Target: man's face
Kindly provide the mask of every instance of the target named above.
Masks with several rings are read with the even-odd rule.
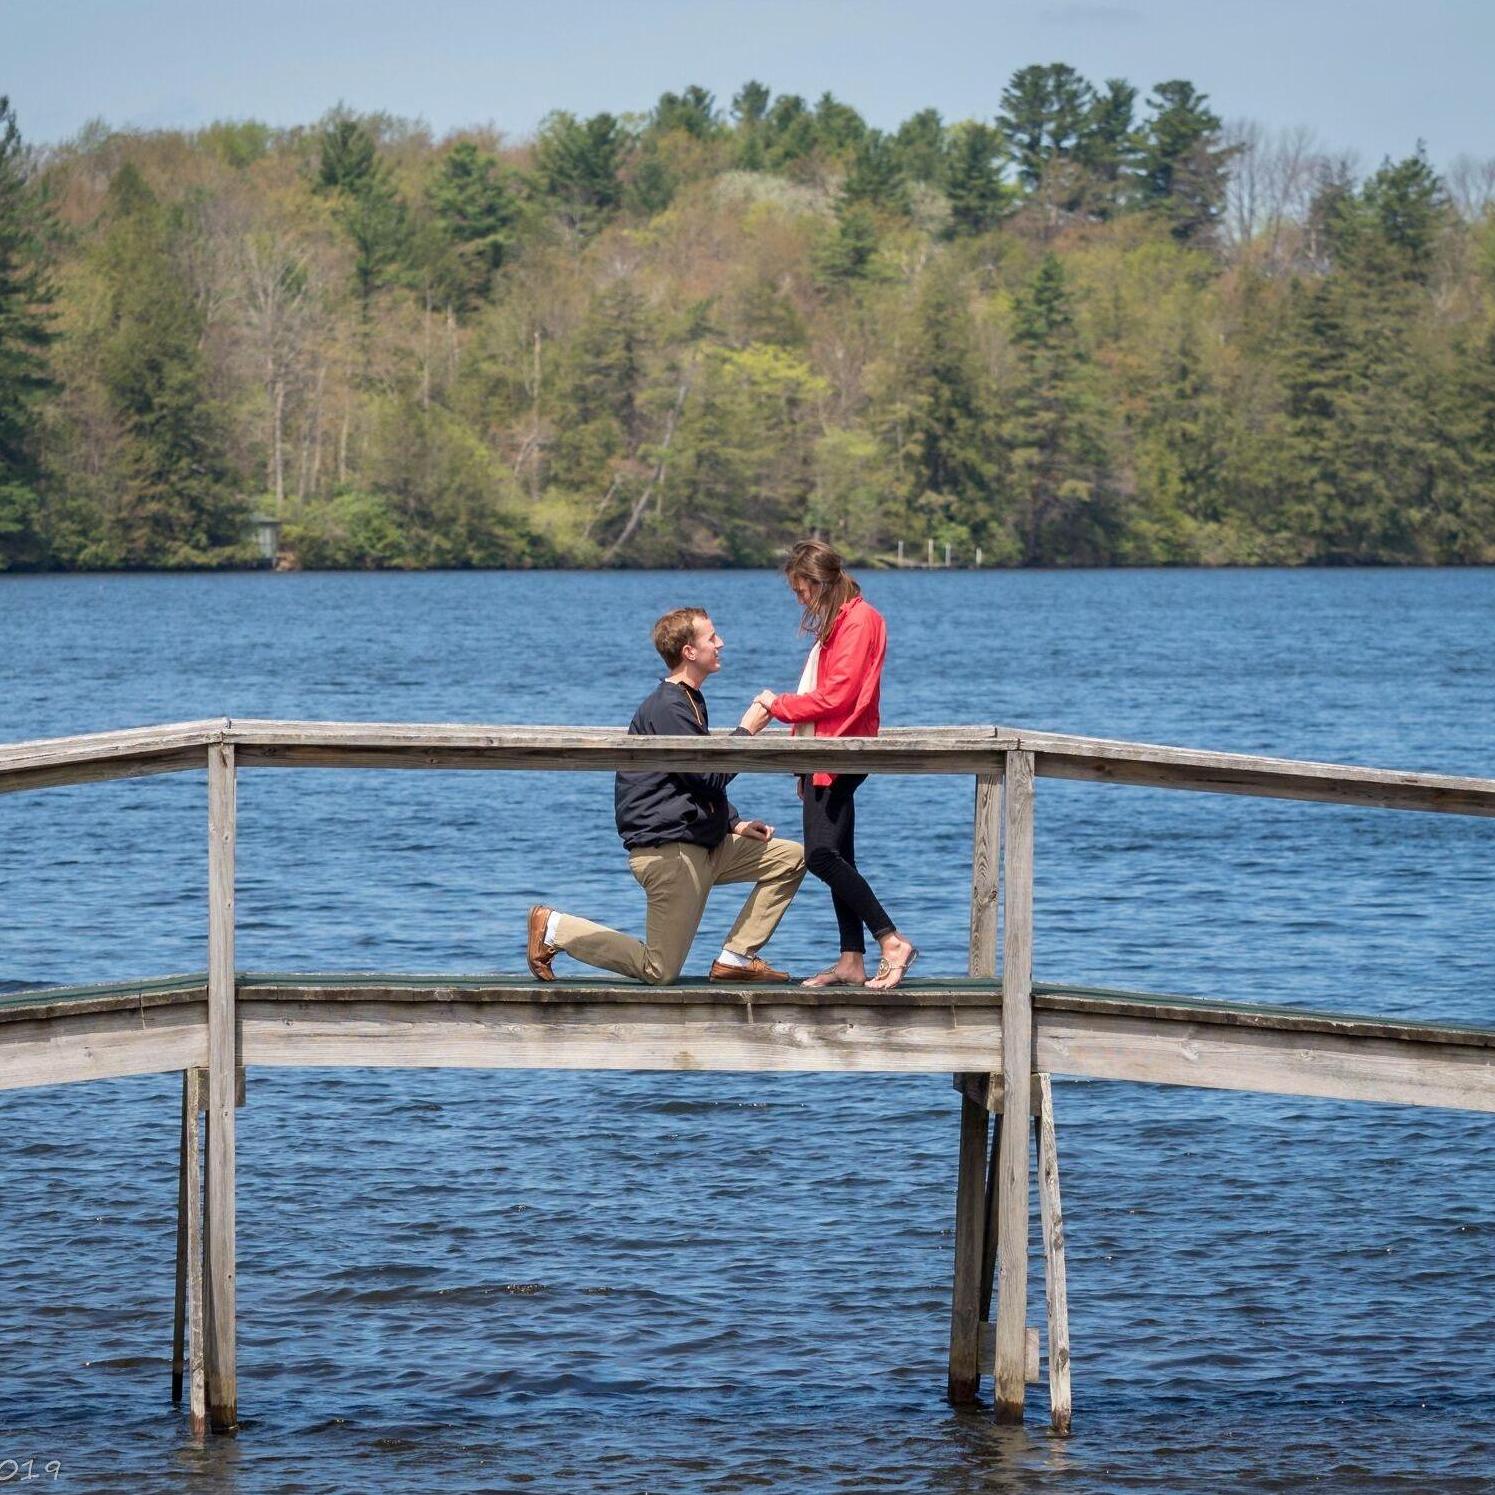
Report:
[[[720,658],[723,642],[709,616],[695,619],[695,636],[693,642],[685,647],[684,653],[686,660],[694,665],[696,669],[704,674],[715,673],[721,666]]]

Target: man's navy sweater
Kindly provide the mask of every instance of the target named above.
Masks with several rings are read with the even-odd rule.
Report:
[[[741,818],[724,792],[734,774],[620,772],[615,776],[615,818],[625,849],[631,851],[680,841],[715,849]],[[704,695],[687,684],[664,680],[640,705],[627,728],[631,735],[708,735],[709,723]]]

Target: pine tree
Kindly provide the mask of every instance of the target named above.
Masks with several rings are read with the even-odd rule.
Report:
[[[621,204],[623,193],[621,170],[628,152],[628,140],[616,118],[607,112],[594,115],[583,123],[564,111],[551,114],[543,124],[534,153],[540,189],[569,227],[579,233],[592,233],[611,217]]]
[[[828,90],[817,101],[814,112],[814,134],[816,146],[823,152],[838,154],[853,150],[861,144],[868,133],[868,126],[855,108],[837,99]]]
[[[680,94],[667,92],[661,95],[654,111],[652,125],[653,131],[660,134],[678,130],[702,140],[710,139],[719,132],[720,126],[713,95],[706,89],[698,85],[690,85]]]
[[[368,324],[373,296],[391,279],[391,273],[400,263],[408,247],[410,230],[405,207],[385,172],[379,169],[356,192],[343,194],[337,209],[337,216],[355,248],[354,269],[362,322]]]
[[[762,143],[761,168],[777,171],[792,167],[814,153],[817,143],[816,117],[800,95],[780,95],[775,97],[754,138],[761,137]]]
[[[1429,279],[1438,245],[1455,218],[1445,184],[1427,161],[1424,148],[1420,142],[1414,154],[1397,163],[1387,160],[1366,183],[1361,195],[1365,225],[1373,236],[1371,243],[1361,245],[1369,250],[1367,270],[1424,283]]]
[[[879,243],[879,235],[876,217],[868,206],[862,203],[842,201],[836,209],[836,228],[817,247],[814,263],[817,279],[827,286],[844,285],[871,276]]]
[[[762,170],[766,161],[765,137],[764,125],[772,97],[770,88],[755,80],[749,80],[733,97],[731,113],[735,123],[737,165],[743,170]]]
[[[1078,340],[1066,278],[1058,257],[1049,253],[1017,302],[1014,335],[1018,358],[1018,377],[1007,422],[1015,491],[1024,543],[1024,559],[1029,563],[1095,563],[1109,558],[1115,539],[1116,520],[1107,503],[1093,403],[1084,381],[1084,356]]]
[[[962,544],[972,541],[992,546],[1005,519],[993,506],[1000,466],[986,385],[976,364],[967,287],[947,266],[927,274],[917,309],[917,331],[902,377],[903,400],[897,423],[902,495],[913,519],[924,523],[931,538]]]
[[[1013,193],[1003,181],[998,154],[1001,139],[990,127],[971,121],[953,129],[944,183],[951,210],[950,237],[974,236],[991,231],[1012,205]]]
[[[340,107],[329,118],[321,133],[318,190],[336,197],[335,215],[355,247],[354,273],[362,322],[367,329],[373,295],[383,286],[409,246],[410,228],[406,209],[378,156],[374,136],[357,117]]]
[[[1148,102],[1154,113],[1147,125],[1139,152],[1138,181],[1140,202],[1162,215],[1175,238],[1181,241],[1208,240],[1223,210],[1228,164],[1237,147],[1221,145],[1221,119],[1207,107],[1208,98],[1183,79],[1158,84]]]
[[[201,357],[202,317],[172,252],[169,218],[134,167],[126,163],[109,187],[109,227],[99,248],[108,295],[107,328],[98,353],[103,383],[124,439],[124,479],[114,515],[118,559],[128,567],[219,565],[241,557],[243,506],[231,495],[219,409],[206,389]]]
[[[551,460],[555,480],[565,485],[600,492],[608,486],[610,463],[633,457],[646,433],[642,411],[649,337],[643,300],[627,279],[620,279],[595,297],[566,360],[565,381],[557,401]]]
[[[843,202],[849,204],[864,204],[881,212],[898,213],[907,212],[908,200],[902,168],[892,141],[880,131],[868,132],[855,149],[851,167],[843,182],[841,192]]]
[[[51,388],[44,355],[52,339],[51,312],[53,294],[48,275],[51,220],[29,176],[26,154],[14,113],[7,98],[0,95],[0,570],[40,565],[46,554],[36,529],[40,506],[40,471],[37,456],[37,426],[40,400]]]
[[[1053,164],[1072,159],[1083,135],[1095,101],[1094,90],[1073,68],[1061,63],[1028,66],[1016,72],[1003,92],[997,123],[1023,186],[1036,191]]]
[[[373,135],[354,114],[340,106],[327,117],[321,132],[317,186],[323,192],[341,191],[356,195],[374,175],[377,167],[377,147]]]
[[[894,142],[898,162],[905,177],[910,180],[938,185],[945,175],[947,138],[939,110],[928,108],[918,112],[900,124]]]
[[[1128,558],[1151,562],[1189,562],[1198,560],[1198,526],[1224,526],[1229,500],[1227,434],[1228,415],[1220,393],[1204,364],[1197,329],[1187,322],[1172,340],[1138,425],[1139,505],[1124,541]]]
[[[437,223],[460,253],[466,270],[463,303],[487,296],[494,274],[500,269],[513,243],[518,205],[496,157],[465,140],[453,146],[430,185],[428,199]]]
[[[1090,180],[1088,184],[1094,213],[1103,220],[1126,207],[1137,149],[1134,119],[1136,89],[1122,79],[1106,79],[1105,91],[1095,95],[1085,120],[1077,149],[1077,158]]]

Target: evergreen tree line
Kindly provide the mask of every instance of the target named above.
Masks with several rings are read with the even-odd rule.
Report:
[[[1055,64],[1015,72],[990,119],[948,122],[930,108],[883,133],[829,93],[813,103],[748,82],[724,109],[701,87],[666,94],[642,116],[552,114],[527,142],[473,129],[437,141],[418,123],[338,109],[306,129],[227,121],[195,132],[116,133],[99,124],[44,152],[26,147],[10,102],[0,99],[0,569],[176,568],[246,564],[250,512],[279,516],[286,562],[312,567],[760,565],[811,529],[867,562],[928,542],[995,565],[1489,562],[1495,559],[1495,166],[1463,160],[1443,178],[1418,150],[1364,176],[1305,137],[1224,124],[1190,82],[1164,81],[1148,93]]]

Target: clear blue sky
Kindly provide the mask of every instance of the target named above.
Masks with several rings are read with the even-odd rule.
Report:
[[[0,92],[9,92],[28,140],[57,142],[97,116],[116,126],[193,127],[218,118],[256,117],[277,124],[310,123],[336,102],[425,119],[436,131],[489,121],[510,134],[529,134],[548,109],[642,111],[664,90],[701,82],[725,105],[740,82],[755,76],[779,91],[816,96],[828,88],[883,128],[930,104],[949,118],[991,117],[1009,74],[1030,62],[1066,61],[1094,80],[1119,75],[1142,87],[1182,75],[1207,92],[1224,118],[1252,118],[1269,127],[1309,126],[1326,148],[1356,152],[1365,167],[1408,152],[1423,137],[1434,161],[1495,156],[1495,2],[1486,0],[951,0],[334,0],[0,0]]]

